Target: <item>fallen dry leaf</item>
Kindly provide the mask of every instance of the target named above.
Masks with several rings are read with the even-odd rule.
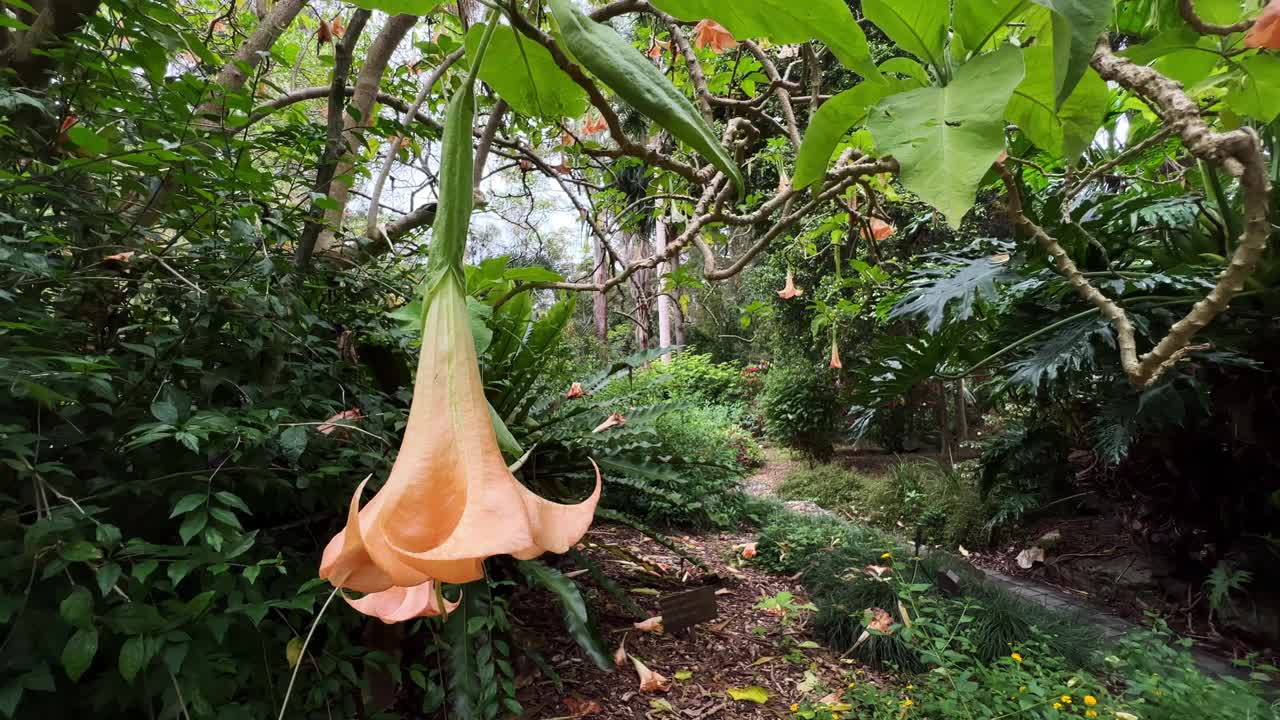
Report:
[[[959,545],[958,550],[961,555],[966,558],[970,558],[972,553],[966,549],[963,545]]]
[[[631,659],[636,669],[639,681],[639,687],[642,692],[666,692],[670,690],[672,684],[671,680],[647,667],[644,663],[634,656]]]
[[[752,542],[735,546],[735,549],[739,550],[740,554],[743,559],[754,559],[757,555],[757,542]]]
[[[585,717],[603,712],[603,707],[595,700],[568,697],[563,700],[564,704],[570,713],[570,717],[578,718]]]
[[[1045,563],[1045,552],[1043,548],[1037,547],[1023,549],[1016,557],[1016,562],[1019,567],[1023,569],[1030,569],[1037,563]]]
[[[643,632],[650,632],[660,634],[664,633],[663,618],[659,615],[642,621],[633,623],[633,627],[637,630]]]
[[[892,567],[876,565],[872,564],[864,568],[864,573],[869,576],[879,579],[884,577],[892,572]]]

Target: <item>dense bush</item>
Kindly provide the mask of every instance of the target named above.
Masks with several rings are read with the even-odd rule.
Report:
[[[835,443],[843,431],[838,420],[838,401],[834,378],[829,371],[819,370],[801,363],[772,365],[766,376],[760,401],[769,438],[798,453],[812,462],[826,462],[833,456]]]
[[[883,474],[859,474],[833,464],[799,470],[788,477],[778,492],[785,499],[810,500],[831,511],[852,516],[887,530],[906,532],[911,540],[953,549],[960,544],[973,544],[982,538],[983,514],[970,474],[962,470],[949,473],[936,463],[925,461],[903,461],[889,466]]]

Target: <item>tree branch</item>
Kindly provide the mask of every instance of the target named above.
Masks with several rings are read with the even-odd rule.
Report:
[[[1178,0],[1178,10],[1180,15],[1193,29],[1202,34],[1224,36],[1246,31],[1254,24],[1254,20],[1250,19],[1240,21],[1230,25],[1218,25],[1206,22],[1196,14],[1191,0]]]

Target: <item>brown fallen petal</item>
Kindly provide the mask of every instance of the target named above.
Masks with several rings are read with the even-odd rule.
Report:
[[[631,659],[636,669],[639,681],[639,687],[642,692],[666,692],[670,690],[672,684],[671,680],[660,674],[650,669],[642,662],[633,656]]]
[[[634,628],[642,632],[651,632],[661,634],[664,632],[663,619],[661,615],[646,619],[642,621],[633,623]]]

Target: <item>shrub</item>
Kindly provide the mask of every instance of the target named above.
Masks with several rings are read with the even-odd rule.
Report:
[[[836,465],[822,465],[792,473],[779,489],[779,495],[785,499],[810,500],[833,512],[852,514],[887,530],[907,528],[912,540],[954,548],[960,544],[971,543],[980,536],[983,519],[976,489],[966,473],[946,473],[936,462],[907,461],[894,464],[883,475],[860,475]]]
[[[766,431],[769,438],[800,454],[812,462],[827,462],[834,455],[834,445],[840,431],[837,421],[837,395],[834,388],[835,383],[829,372],[802,365],[776,365],[767,372],[762,397]]]

